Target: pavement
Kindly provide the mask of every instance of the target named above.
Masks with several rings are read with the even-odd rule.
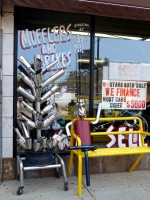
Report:
[[[83,195],[79,197],[77,194],[77,176],[68,176],[68,191],[64,191],[64,187],[63,179],[62,175],[59,179],[54,177],[46,178],[28,178],[24,179],[24,187],[22,196],[15,193],[19,186],[19,180],[4,180],[0,186],[0,199],[3,200],[46,200],[44,199],[53,200],[141,200],[150,199],[150,170],[146,170],[142,171],[134,171],[130,173],[129,172],[115,173],[100,174],[90,175],[90,186],[86,187],[86,178],[83,174],[83,181],[82,185],[83,189]]]

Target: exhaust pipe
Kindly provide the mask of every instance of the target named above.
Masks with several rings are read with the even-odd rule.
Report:
[[[17,59],[29,70],[31,71],[29,72],[33,72],[31,73],[35,74],[35,72],[32,68],[30,64],[27,62],[23,56],[21,56]]]
[[[31,101],[34,102],[36,98],[34,98],[36,97],[26,91],[23,87],[19,86],[17,89],[17,91],[23,95],[25,97]]]
[[[55,119],[55,115],[52,115],[45,120],[44,121],[42,127],[45,128]]]
[[[27,149],[26,142],[25,138],[22,136],[18,128],[14,128],[15,131],[17,135],[17,139],[16,140],[19,145],[25,149]]]
[[[42,102],[48,99],[52,94],[56,92],[59,88],[58,86],[53,86],[50,91],[49,91],[44,95],[40,98],[41,102]]]
[[[52,67],[57,63],[58,63],[58,60],[55,61],[45,67],[41,72],[42,76],[43,75]]]
[[[21,119],[26,121],[25,122],[25,123],[32,128],[36,128],[36,127],[35,123],[27,118],[23,115],[21,115]]]
[[[65,71],[64,73],[64,70],[61,70],[55,74],[51,77],[46,80],[44,81],[46,82],[41,83],[41,87],[44,88],[50,84],[63,75],[64,75]]]

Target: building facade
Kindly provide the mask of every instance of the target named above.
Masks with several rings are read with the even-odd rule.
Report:
[[[150,61],[149,50],[150,46],[149,42],[150,38],[150,5],[148,1],[140,1],[133,5],[132,1],[120,3],[119,1],[61,1],[40,1],[36,2],[22,1],[6,1],[1,1],[0,29],[2,30],[2,65],[1,69],[2,87],[2,114],[1,121],[2,127],[1,140],[1,164],[0,171],[2,179],[11,179],[16,178],[16,154],[24,155],[24,151],[17,146],[14,128],[17,124],[17,101],[18,95],[16,91],[19,84],[25,87],[21,81],[20,74],[22,68],[17,60],[18,57],[23,56],[31,64],[33,64],[35,54],[40,54],[45,67],[56,59],[60,60],[58,65],[49,72],[53,74],[58,70],[65,69],[65,76],[55,84],[63,87],[67,85],[67,92],[60,98],[56,98],[56,102],[60,107],[58,118],[61,118],[60,123],[64,127],[66,122],[73,119],[76,115],[74,105],[80,99],[84,99],[87,109],[88,116],[95,117],[98,102],[102,101],[102,81],[107,80],[147,82],[147,89],[145,97],[145,103],[150,101],[150,90],[149,83],[150,79],[149,75]],[[117,158],[117,163],[115,158],[94,159],[98,167],[95,173],[99,173],[119,171],[126,171],[129,163],[135,157]],[[144,158],[136,170],[149,169],[149,154]],[[63,144],[63,148],[58,146],[57,152],[64,153],[63,156],[67,166],[68,156],[67,144]],[[52,173],[47,174],[42,171],[41,173],[26,174],[26,176],[42,177],[52,175]],[[134,109],[130,108],[130,110],[137,110],[142,107],[138,104]],[[96,138],[94,142],[100,142]],[[75,168],[72,174],[76,173]]]

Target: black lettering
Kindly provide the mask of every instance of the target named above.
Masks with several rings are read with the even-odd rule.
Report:
[[[110,109],[113,109],[122,108],[122,103],[110,103]]]

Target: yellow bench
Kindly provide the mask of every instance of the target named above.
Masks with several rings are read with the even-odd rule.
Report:
[[[141,142],[141,146],[131,147],[125,147],[121,148],[117,147],[109,148],[103,147],[99,147],[95,150],[91,150],[87,151],[88,153],[88,157],[90,158],[106,156],[119,156],[130,155],[139,154],[139,155],[136,160],[132,165],[129,170],[129,172],[132,172],[139,162],[144,154],[149,154],[150,152],[150,147],[144,144],[144,139],[145,135],[150,136],[150,133],[146,132],[143,131],[143,128],[142,121],[139,117],[135,117],[131,116],[133,117],[126,117],[106,118],[100,118],[99,121],[109,121],[107,122],[116,121],[136,120],[138,120],[139,130],[133,131],[125,131],[121,132],[117,131],[109,132],[91,132],[91,136],[108,135],[130,134],[140,134]],[[85,156],[84,152],[80,149],[75,149],[70,151],[70,157],[68,166],[67,175],[69,175],[72,167],[73,159],[74,154],[77,155],[78,161],[78,195],[81,196],[82,194],[82,159],[86,157]],[[81,147],[81,141],[79,137],[75,134],[74,125],[71,125],[70,132],[71,133],[70,146],[73,146],[74,142],[75,139],[77,143],[77,146]],[[93,121],[96,119],[94,118],[85,118],[85,120]]]

